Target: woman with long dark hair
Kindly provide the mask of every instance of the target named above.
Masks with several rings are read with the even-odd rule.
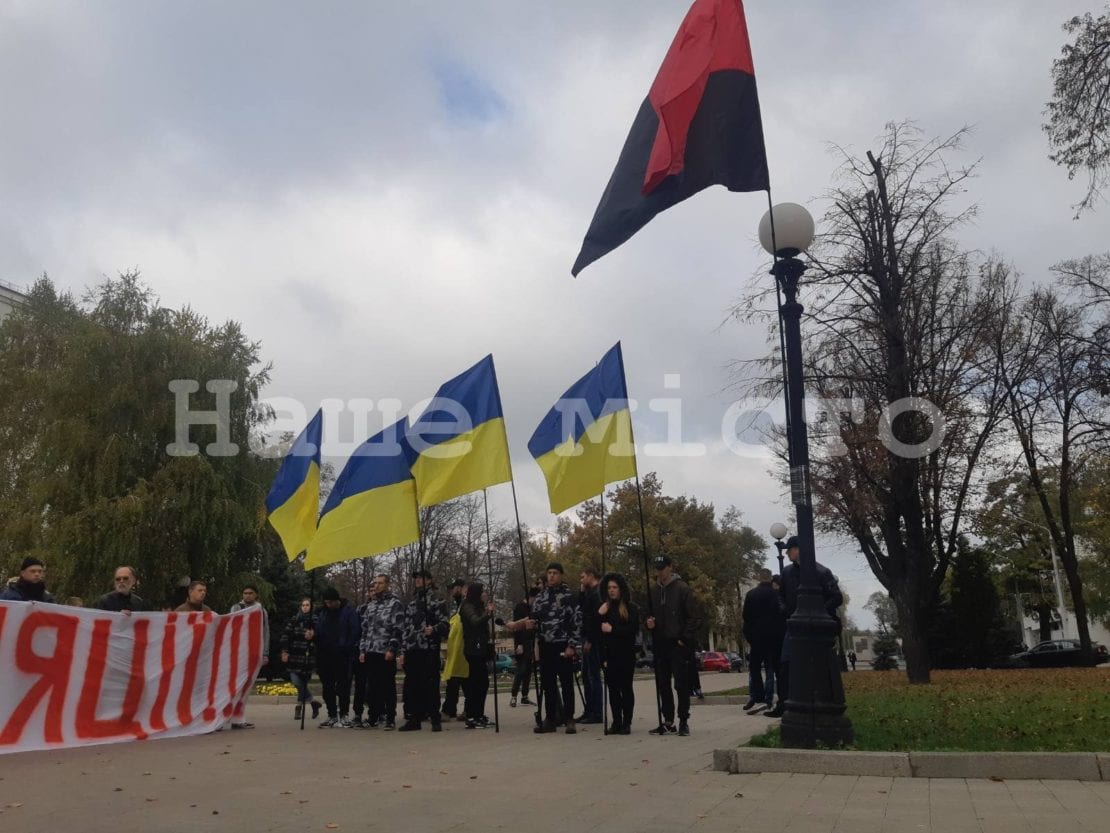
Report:
[[[463,631],[463,652],[468,664],[469,674],[465,684],[466,729],[484,728],[490,721],[483,715],[489,682],[487,668],[490,646],[490,619],[494,606],[484,602],[484,585],[478,581],[467,585],[465,599],[458,609]]]
[[[610,573],[604,577],[601,584],[603,601],[598,611],[601,622],[602,641],[605,651],[606,682],[612,714],[611,734],[630,735],[635,701],[633,690],[633,678],[635,666],[635,642],[640,629],[640,616],[638,608],[631,602],[629,587],[624,577],[618,573]]]

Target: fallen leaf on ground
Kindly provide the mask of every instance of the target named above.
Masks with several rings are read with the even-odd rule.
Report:
[[[470,780],[477,780],[478,776],[476,775],[472,775],[471,777],[470,775]]]
[[[412,785],[410,784],[404,784],[403,783],[402,788],[408,789],[411,789]]]
[[[339,825],[337,823],[331,822],[333,823],[328,823],[326,826],[327,829],[339,829]]]
[[[289,795],[293,794],[292,791],[288,790],[284,791],[283,791],[279,794],[285,795]]]
[[[147,802],[153,802],[157,801],[157,797],[146,797],[145,800]]]
[[[637,786],[638,784],[638,782],[630,782],[629,786]]]
[[[6,805],[7,808],[18,808],[22,806],[22,802],[14,802]]]
[[[442,770],[438,773],[442,775],[447,775],[448,773],[448,771],[444,771]]]
[[[115,786],[114,791],[118,792],[123,791],[123,788],[121,787],[116,787]]]

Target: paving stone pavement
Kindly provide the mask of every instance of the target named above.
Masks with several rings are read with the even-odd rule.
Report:
[[[244,831],[390,831],[421,833],[476,831],[650,833],[753,831],[760,833],[843,833],[1006,831],[1089,831],[1110,833],[1110,782],[992,781],[777,774],[731,775],[710,770],[712,749],[741,741],[770,724],[766,718],[744,716],[738,706],[705,706],[694,709],[690,738],[656,738],[646,733],[655,724],[650,683],[637,683],[638,713],[631,736],[603,736],[600,726],[582,726],[577,736],[532,734],[532,709],[510,709],[501,697],[502,731],[466,730],[461,723],[449,723],[443,733],[298,729],[290,706],[251,706],[256,730],[53,752],[0,756],[0,832],[63,830],[81,833]],[[737,685],[738,675],[704,676],[706,691]]]

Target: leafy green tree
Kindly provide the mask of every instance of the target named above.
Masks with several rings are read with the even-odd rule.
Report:
[[[260,537],[264,521],[263,502],[278,464],[246,452],[269,415],[257,402],[269,368],[260,364],[260,346],[248,340],[236,322],[213,326],[191,309],[173,310],[162,307],[136,274],[127,274],[94,288],[80,304],[43,277],[30,291],[28,303],[0,325],[0,519],[0,564],[11,574],[26,553],[35,553],[48,564],[48,581],[57,593],[92,598],[107,590],[114,566],[127,563],[138,570],[144,597],[155,604],[167,603],[181,576],[210,580],[213,601],[220,606],[234,602],[240,589],[231,577],[258,574],[262,560]],[[214,410],[216,397],[204,389],[208,380],[229,379],[239,386],[231,398],[230,432],[241,453],[234,456],[170,456],[165,448],[175,440],[175,397],[167,387],[172,379],[198,379],[202,388],[189,402],[193,410]],[[190,439],[203,448],[216,439],[214,426],[194,427]]]

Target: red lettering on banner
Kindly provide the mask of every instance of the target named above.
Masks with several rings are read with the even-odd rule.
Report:
[[[178,702],[178,720],[181,725],[189,724],[193,719],[191,708],[191,703],[198,670],[199,659],[207,626],[211,619],[211,614],[204,614],[200,617],[195,613],[189,613],[187,622],[192,631],[192,641],[189,654],[186,660],[183,683]]]
[[[218,620],[212,658],[211,675],[209,681],[207,706],[204,710],[203,715],[204,721],[208,722],[215,721],[217,714],[215,707],[216,688],[220,662],[220,656],[222,652],[225,634],[228,624],[228,618],[222,617]]]
[[[233,712],[239,687],[237,681],[239,670],[239,656],[243,618],[237,615],[232,622],[230,657],[230,667],[228,681],[228,692],[230,699],[223,711],[225,717],[230,717]]]
[[[44,739],[49,743],[62,743],[62,719],[66,694],[69,683],[74,644],[80,619],[66,615],[36,610],[27,616],[18,634],[15,649],[15,666],[26,674],[37,674],[40,678],[27,693],[15,709],[0,735],[0,745],[10,745],[19,742],[25,727],[43,699],[49,696],[44,724]],[[33,642],[36,631],[47,628],[54,629],[57,634],[52,656],[42,656],[34,653]]]
[[[128,735],[144,739],[146,735],[140,723],[135,719],[142,696],[145,682],[145,660],[148,643],[149,620],[139,619],[134,621],[134,641],[129,666],[128,682],[119,718],[103,719],[97,718],[96,713],[101,694],[111,636],[112,620],[96,620],[93,625],[93,636],[75,722],[77,737],[83,739],[100,739]]]
[[[177,613],[168,613],[165,621],[161,650],[161,661],[158,693],[150,715],[150,727],[152,731],[163,731],[167,728],[164,717],[164,711],[169,695],[175,661],[175,646]]]
[[[248,625],[248,660],[245,677],[242,686],[237,692],[236,701],[234,705],[234,716],[240,718],[244,716],[246,699],[250,688],[255,679],[251,671],[259,666],[262,648],[262,627],[264,620],[264,615],[256,610],[249,614]]]

